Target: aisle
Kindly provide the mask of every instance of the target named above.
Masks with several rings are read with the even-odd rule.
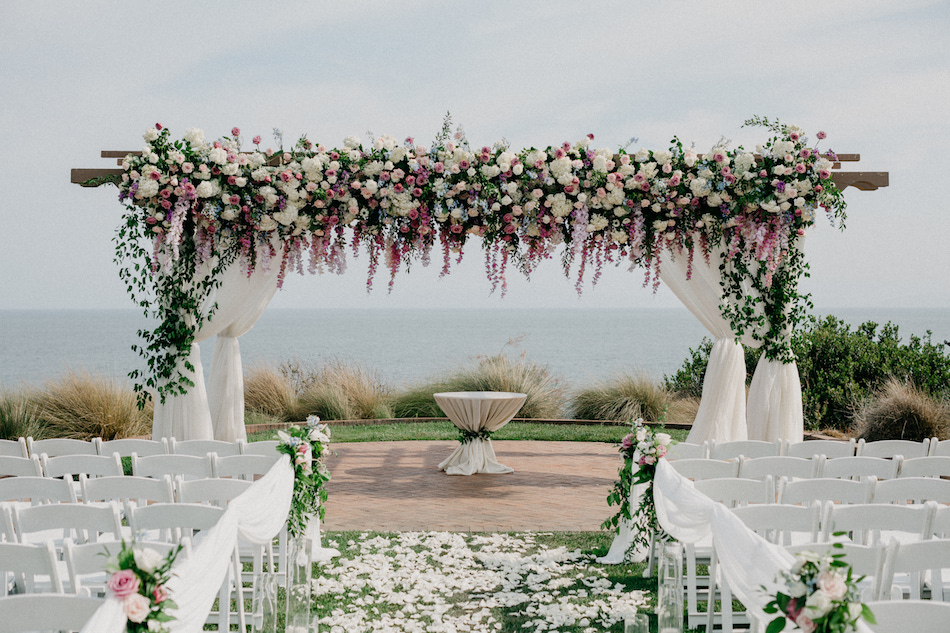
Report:
[[[621,463],[617,447],[606,443],[577,442],[493,441],[498,461],[514,469],[515,473],[499,475],[448,476],[438,469],[439,462],[449,455],[457,443],[453,441],[404,441],[332,444],[327,464],[332,474],[324,530],[367,530],[390,531],[428,530],[462,531],[598,531],[602,522],[617,510],[607,506],[606,499]]]

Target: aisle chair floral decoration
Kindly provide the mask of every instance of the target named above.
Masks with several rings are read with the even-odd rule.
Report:
[[[305,427],[292,426],[285,430],[276,432],[279,438],[278,451],[290,456],[295,472],[294,486],[291,506],[288,517],[288,529],[292,537],[303,537],[307,531],[308,517],[316,515],[323,521],[325,510],[324,505],[327,499],[326,482],[330,481],[330,474],[321,460],[327,451],[330,440],[330,430],[328,425],[321,423],[318,416],[308,416]]]
[[[634,551],[648,548],[654,534],[659,536],[661,532],[657,520],[653,495],[653,482],[658,460],[666,455],[669,447],[674,442],[669,434],[647,427],[641,417],[633,423],[633,430],[622,439],[620,446],[620,452],[623,457],[623,464],[619,472],[619,478],[608,496],[608,505],[619,505],[619,511],[602,524],[602,529],[619,531],[621,524],[625,521],[630,522],[636,533],[629,549]],[[631,509],[630,499],[633,486],[646,483],[646,488],[640,498],[637,509]],[[639,466],[635,471],[633,465]]]
[[[852,579],[852,568],[843,560],[844,554],[821,555],[806,550],[797,554],[795,565],[788,571],[783,573],[785,587],[764,607],[766,613],[781,613],[767,626],[766,633],[777,633],[786,629],[786,623],[790,620],[793,626],[790,630],[800,630],[806,633],[843,633],[856,630],[856,622],[862,618],[871,625],[877,622],[868,607],[860,602],[857,584],[862,578]]]
[[[166,557],[155,550],[136,544],[130,545],[123,541],[119,552],[105,567],[111,574],[107,584],[108,588],[122,603],[123,611],[127,619],[126,630],[131,633],[164,633],[168,631],[166,624],[175,619],[167,611],[177,609],[177,605],[170,597],[165,587],[171,576],[171,568],[181,547],[171,551]]]

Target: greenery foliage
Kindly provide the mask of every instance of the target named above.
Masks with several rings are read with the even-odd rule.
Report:
[[[843,321],[833,316],[821,318],[811,316],[803,328],[793,336],[791,346],[797,360],[802,386],[806,428],[831,428],[846,431],[851,425],[854,406],[873,395],[890,377],[913,383],[927,394],[942,396],[950,392],[950,357],[943,345],[932,343],[929,332],[922,337],[911,336],[905,344],[901,342],[898,326],[889,322],[881,327],[876,322],[866,322],[854,329]],[[702,381],[713,343],[705,338],[698,348],[690,350],[690,356],[676,373],[664,379],[667,388],[681,394],[696,395],[701,393]],[[761,350],[746,347],[747,380],[751,380]]]

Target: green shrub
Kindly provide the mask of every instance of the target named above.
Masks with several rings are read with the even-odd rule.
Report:
[[[832,315],[821,319],[811,317],[808,322],[792,339],[792,347],[796,356],[803,389],[803,404],[806,427],[845,430],[851,426],[854,403],[864,400],[892,377],[915,384],[926,393],[940,397],[947,393],[950,385],[950,359],[941,344],[932,344],[930,331],[924,337],[912,336],[906,344],[901,343],[897,325],[888,323],[882,327],[873,322],[867,322],[853,330],[849,325]],[[713,343],[705,338],[675,374],[665,377],[665,386],[679,394],[695,396],[701,394],[702,381]],[[748,381],[750,381],[761,350],[746,348],[745,353]]]
[[[47,437],[43,425],[39,419],[36,405],[31,403],[29,397],[23,394],[3,393],[0,397],[0,439],[14,440],[18,438],[31,436],[38,440]]]
[[[583,420],[611,420],[630,421],[641,417],[648,422],[659,422],[665,415],[672,401],[672,397],[669,391],[651,377],[641,374],[637,375],[621,374],[612,379],[599,382],[576,393],[570,403],[570,417]]]
[[[855,437],[871,441],[894,439],[921,441],[926,438],[937,437],[942,440],[950,439],[950,403],[945,399],[934,397],[910,384],[891,378],[886,381],[882,387],[856,407],[854,414],[854,425],[852,432]]]
[[[564,389],[556,378],[552,377],[547,368],[527,362],[522,356],[513,361],[506,353],[495,356],[480,357],[474,365],[425,383],[410,387],[402,391],[392,399],[392,412],[397,417],[444,417],[443,413],[433,399],[433,393],[463,391],[499,391],[524,393],[528,396],[517,417],[541,419],[559,418],[562,413]]]

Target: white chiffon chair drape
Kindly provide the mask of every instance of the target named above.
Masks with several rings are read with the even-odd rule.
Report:
[[[760,344],[747,332],[738,343],[729,322],[721,314],[722,295],[720,266],[723,262],[724,245],[711,248],[708,264],[701,252],[695,252],[690,266],[686,252],[667,251],[671,257],[660,266],[660,278],[715,338],[703,384],[701,403],[686,442],[698,444],[711,439],[720,442],[750,439],[770,441],[778,439],[801,441],[803,437],[803,420],[801,388],[797,366],[794,362],[789,364],[760,358],[746,400],[745,385],[746,374],[743,344],[756,347]],[[745,293],[756,293],[754,289],[747,287]]]
[[[782,586],[777,581],[782,570],[790,570],[795,561],[795,557],[779,545],[770,543],[744,525],[739,518],[722,504],[715,502],[695,489],[690,481],[677,473],[667,460],[661,459],[658,464],[654,481],[654,496],[658,522],[665,531],[680,542],[695,543],[711,535],[723,576],[733,594],[747,609],[749,613],[761,626],[776,616],[764,613],[763,608]],[[864,621],[858,621],[858,633],[871,633],[870,629]]]
[[[231,502],[219,521],[196,542],[190,556],[173,565],[172,576],[167,587],[178,608],[170,612],[176,619],[166,624],[170,633],[189,633],[201,631],[222,583],[227,575],[232,553],[238,540],[256,545],[269,545],[284,525],[289,511],[293,491],[294,471],[287,456],[282,455],[268,473]],[[120,633],[126,630],[126,619],[122,609],[122,601],[114,596],[108,599],[82,629],[82,633]]]
[[[270,267],[258,265],[249,278],[246,273],[246,267],[239,261],[225,269],[220,286],[207,302],[207,309],[216,302],[217,308],[211,320],[204,323],[195,335],[195,340],[187,360],[194,366],[194,372],[183,371],[195,384],[187,393],[179,396],[166,396],[165,403],[155,402],[152,438],[173,437],[180,440],[213,439],[233,442],[246,437],[244,422],[244,396],[243,373],[238,338],[252,328],[264,311],[277,290],[278,262],[274,261]],[[206,389],[200,354],[199,343],[217,335],[211,366],[209,383]],[[184,361],[180,361],[180,368],[184,368]]]

